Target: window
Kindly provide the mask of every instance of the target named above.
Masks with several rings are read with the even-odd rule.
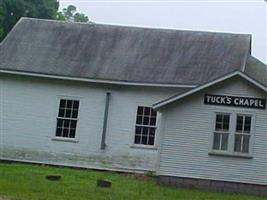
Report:
[[[56,136],[58,137],[71,138],[75,138],[76,132],[77,123],[79,106],[79,101],[77,100],[61,99],[60,102],[58,115],[57,120]]]
[[[245,153],[249,153],[249,148],[251,128],[251,121],[252,117],[247,115],[237,115],[236,124],[235,140],[234,145],[234,151],[237,152]]]
[[[213,149],[218,150],[224,150],[224,151],[228,149],[229,128],[230,122],[230,114],[217,114],[216,117],[215,130],[213,140]]]
[[[149,107],[138,106],[137,111],[136,123],[135,130],[135,138],[134,142],[135,144],[150,145],[154,145],[155,139],[156,126],[157,116],[157,112],[151,108]]]
[[[232,113],[216,113],[214,125],[214,130],[212,140],[211,151],[210,153],[231,155],[234,156],[240,156],[251,157],[252,155],[251,141],[253,137],[252,128],[253,116],[248,114]]]

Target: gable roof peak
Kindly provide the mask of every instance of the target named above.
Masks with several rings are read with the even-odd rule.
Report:
[[[221,77],[210,82],[208,82],[204,84],[180,94],[176,95],[173,96],[154,104],[152,107],[154,108],[152,109],[159,109],[166,106],[167,105],[179,100],[196,93],[212,86],[219,83],[229,79],[233,77],[237,76],[241,77],[249,82],[259,88],[265,92],[267,92],[267,87],[261,83],[254,79],[250,77],[246,74],[239,70],[233,72]]]

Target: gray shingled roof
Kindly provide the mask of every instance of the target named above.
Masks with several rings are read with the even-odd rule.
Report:
[[[71,23],[26,18],[22,18],[17,24],[0,46],[0,69],[56,75],[118,81],[146,83],[173,84],[200,84],[216,78],[233,71],[242,69],[250,53],[251,35],[219,33],[186,31],[157,29],[129,27],[106,25],[93,24]]]
[[[245,69],[245,73],[259,82],[263,84],[267,87],[267,66],[263,63],[257,59],[253,57],[249,57],[249,58],[246,65]]]

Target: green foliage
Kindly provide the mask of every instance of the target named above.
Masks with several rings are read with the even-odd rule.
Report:
[[[61,12],[57,12],[59,7],[59,3],[58,0],[0,0],[0,42],[4,38],[21,17],[28,17],[44,19],[55,19],[67,21],[78,22],[89,22],[89,18],[85,14],[77,12],[76,6],[71,5],[65,8]]]
[[[1,43],[1,38],[4,34],[4,29],[2,25],[4,22],[4,18],[3,13],[4,11],[2,5],[1,7],[2,2],[0,2],[0,41]]]
[[[58,20],[62,20],[72,22],[89,22],[89,19],[85,14],[77,12],[77,10],[75,6],[71,5],[70,5],[66,8],[65,8],[60,12],[58,12],[57,17]]]
[[[29,17],[45,19],[55,19],[57,15],[57,9],[58,11],[59,4],[57,0],[0,0],[0,41],[3,39],[21,17]]]
[[[170,187],[158,186],[153,179],[145,180],[139,180],[134,175],[120,174],[122,175],[112,172],[99,172],[91,170],[82,170],[65,168],[61,168],[21,164],[8,164],[0,163],[0,198],[5,197],[14,200],[86,200],[90,199],[95,200],[164,200],[245,200],[262,200],[267,198],[255,197],[251,196],[231,194],[206,192],[197,190],[181,189]],[[96,183],[97,179],[109,179],[112,183],[111,188],[97,188]],[[50,181],[45,179],[45,175],[56,175],[54,174],[63,176],[60,181]]]

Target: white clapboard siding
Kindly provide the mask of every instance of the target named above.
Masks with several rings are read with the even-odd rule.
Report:
[[[102,169],[141,170],[155,170],[158,153],[157,149],[150,149],[132,148],[134,133],[135,121],[137,105],[150,105],[169,96],[176,94],[181,89],[141,87],[97,85],[89,83],[85,83],[69,81],[57,81],[49,79],[42,79],[19,76],[6,76],[1,75],[0,80],[1,101],[0,152],[0,158],[7,159],[73,166],[85,167]],[[77,133],[78,137],[77,142],[55,141],[51,139],[55,136],[56,120],[58,110],[60,97],[76,98],[80,100],[80,104]],[[107,128],[107,136],[106,140],[107,146],[105,150],[100,150],[105,104],[106,92],[111,92],[110,107]]]
[[[250,96],[266,98],[267,95],[241,78],[233,78],[221,84],[212,87],[196,94],[189,96],[182,100],[169,105],[163,113],[163,117],[166,118],[163,132],[163,139],[161,147],[158,174],[160,175],[197,178],[250,183],[263,184],[267,184],[267,111],[263,110],[249,109],[219,106],[204,105],[204,93]],[[253,152],[253,159],[245,158],[231,157],[208,155],[212,136],[214,128],[214,123],[215,112],[233,112],[231,111],[251,113],[255,115],[254,139]]]

